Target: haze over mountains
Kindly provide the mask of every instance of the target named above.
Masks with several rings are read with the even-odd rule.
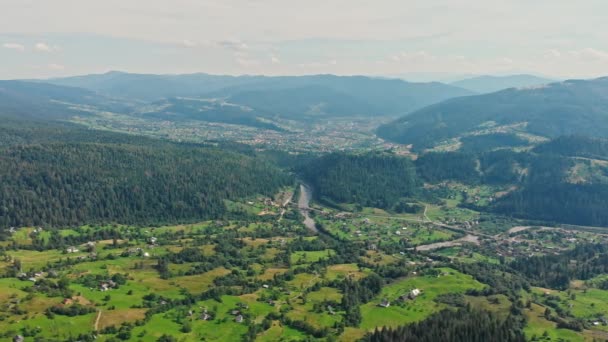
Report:
[[[521,74],[519,75],[498,76],[484,75],[470,78],[448,83],[451,85],[466,89],[479,94],[494,92],[510,88],[516,88],[537,86],[555,82],[555,80],[526,74]]]
[[[10,117],[37,119],[65,119],[78,114],[82,114],[84,108],[95,108],[99,110],[124,111],[128,108],[123,101],[118,101],[93,91],[81,88],[62,86],[44,83],[21,81],[0,81],[0,116],[5,118]]]
[[[18,113],[22,111],[50,117],[68,117],[76,112],[112,111],[126,114],[143,115],[154,119],[177,120],[197,120],[238,124],[248,126],[275,129],[274,124],[267,121],[282,120],[306,121],[322,118],[368,116],[390,116],[397,117],[446,99],[474,94],[468,90],[440,83],[411,83],[400,80],[372,78],[360,76],[346,77],[327,75],[303,76],[299,77],[225,76],[202,74],[172,75],[133,74],[118,72],[110,72],[105,74],[36,81],[5,81],[0,93],[3,97],[2,106],[13,108],[7,112]]]
[[[202,74],[170,75],[151,75],[110,72],[102,75],[91,75],[47,80],[47,82],[59,85],[79,87],[95,91],[109,96],[149,101],[175,97],[225,98],[244,105],[269,109],[268,103],[278,101],[289,103],[289,111],[301,114],[303,106],[311,109],[323,105],[340,107],[340,103],[357,101],[358,110],[349,107],[329,109],[330,113],[340,115],[344,112],[359,114],[379,114],[383,115],[402,114],[448,98],[473,94],[472,92],[456,87],[439,83],[412,83],[400,80],[375,78],[360,76],[345,77],[329,75],[270,77],[260,76],[226,76]]]

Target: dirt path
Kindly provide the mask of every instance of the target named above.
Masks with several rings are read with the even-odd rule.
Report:
[[[298,298],[302,296],[305,290],[313,286],[316,279],[320,277],[319,276],[318,274],[315,274],[315,277],[310,280],[307,284],[306,287],[301,290],[300,293],[290,298],[290,300],[293,300]]]
[[[99,331],[98,327],[99,323],[102,313],[101,309],[100,311],[99,309],[98,313],[94,326],[94,330],[97,331]]]
[[[285,213],[286,213],[286,209],[292,201],[294,193],[292,192],[289,193],[289,194],[281,204],[281,211],[277,222],[281,222]]]
[[[429,222],[432,222],[427,215],[427,213],[428,205],[425,205],[423,215],[424,219]]]

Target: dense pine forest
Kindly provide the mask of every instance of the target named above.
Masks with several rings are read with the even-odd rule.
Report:
[[[465,205],[473,209],[500,214],[513,217],[581,225],[602,226],[608,225],[608,211],[603,209],[608,206],[608,168],[601,160],[597,162],[589,158],[603,158],[607,155],[604,140],[574,137],[561,137],[536,147],[533,151],[518,152],[506,149],[474,153],[466,152],[430,152],[422,154],[413,162],[409,158],[383,153],[354,155],[341,153],[330,154],[299,165],[299,170],[315,189],[317,198],[328,203],[355,203],[359,205],[399,211],[403,203],[432,200],[434,193],[423,188],[423,184],[442,184],[448,182],[456,182],[472,186],[485,185],[503,187],[513,186],[511,190],[488,205],[480,206],[470,203]]]
[[[335,153],[317,159],[308,164],[304,169],[304,176],[315,189],[318,198],[338,203],[357,203],[364,206],[371,206],[381,208],[391,208],[400,198],[413,196],[418,192],[420,184],[416,173],[414,164],[408,159],[387,155],[377,154],[351,155]]]
[[[224,200],[259,194],[271,194],[290,182],[290,177],[262,159],[210,147],[181,145],[123,135],[70,130],[59,127],[43,129],[34,127],[33,129],[13,129],[14,134],[4,136],[12,142],[12,146],[5,148],[0,157],[0,176],[3,186],[0,195],[0,224],[4,226],[60,225],[79,225],[95,222],[108,222],[150,224],[155,223],[182,222],[221,217],[225,214]],[[66,142],[22,144],[41,130],[51,131],[57,137],[65,137]],[[84,137],[81,142],[73,142],[80,137]]]
[[[432,316],[421,322],[393,329],[387,328],[375,331],[366,337],[365,341],[370,342],[434,342],[438,341],[447,342],[481,342],[490,341],[513,342],[527,341],[521,331],[522,322],[520,316],[514,315],[502,320],[492,313],[465,307],[456,311],[446,310]]]

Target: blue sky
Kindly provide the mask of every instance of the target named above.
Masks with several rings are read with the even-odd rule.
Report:
[[[471,74],[497,74],[530,73],[559,78],[608,76],[608,2],[601,0],[509,0],[430,0],[424,1],[396,0],[314,0],[300,1],[278,0],[103,0],[0,0],[0,79],[52,77],[119,70],[133,72],[164,73],[264,74],[271,75],[332,73],[395,76],[421,80],[434,78],[445,80]]]

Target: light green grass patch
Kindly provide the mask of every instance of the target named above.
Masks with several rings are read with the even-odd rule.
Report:
[[[469,289],[481,289],[485,286],[469,276],[448,268],[441,268],[440,271],[446,274],[438,277],[434,276],[425,276],[402,279],[384,287],[381,293],[373,301],[362,306],[361,311],[363,319],[361,325],[361,329],[371,330],[377,327],[388,326],[393,327],[421,320],[447,306],[433,301],[439,294],[456,293],[463,293]],[[420,289],[422,293],[417,299],[400,304],[398,297],[407,293],[416,288]],[[387,308],[377,306],[385,297],[393,304]]]
[[[330,257],[336,253],[330,249],[321,251],[301,251],[295,252],[290,255],[290,261],[292,265],[297,265],[308,264],[312,263],[317,262],[322,259],[326,259]]]

